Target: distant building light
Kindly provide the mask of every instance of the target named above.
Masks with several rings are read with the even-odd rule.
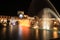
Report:
[[[58,30],[57,27],[52,28],[55,30]]]
[[[19,18],[23,18],[23,14],[21,14],[20,13]]]
[[[16,23],[13,23],[13,25],[16,25]]]

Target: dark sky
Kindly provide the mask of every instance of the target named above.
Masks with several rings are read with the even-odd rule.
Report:
[[[20,10],[27,11],[28,8],[31,1],[32,0],[14,0],[16,1],[12,0],[0,0],[0,14],[5,15],[17,15],[17,11]]]
[[[28,12],[28,9],[31,2],[31,0],[14,0],[16,1],[12,0],[0,0],[0,14],[5,15],[17,15],[17,11],[20,10],[24,10],[22,11]],[[60,1],[58,0],[51,0],[51,1],[54,5],[60,14]],[[24,13],[27,14],[29,13]]]
[[[52,3],[55,7],[59,13],[60,15],[60,0],[51,0]]]

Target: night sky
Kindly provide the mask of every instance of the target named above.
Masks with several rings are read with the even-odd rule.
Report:
[[[32,0],[14,0],[16,1],[12,0],[0,0],[0,15],[17,15],[17,11],[20,10],[25,11],[25,14],[29,14],[27,13],[29,8],[29,7]],[[56,8],[59,13],[60,13],[60,1],[58,0],[51,0],[51,1]]]
[[[60,0],[51,0],[52,3],[59,13],[60,15]]]

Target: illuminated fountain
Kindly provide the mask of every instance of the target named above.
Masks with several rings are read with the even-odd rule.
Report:
[[[52,23],[51,20],[52,19],[53,21],[53,18],[58,20],[60,23],[59,16],[60,18],[59,14],[53,5],[50,1],[51,0],[33,0],[31,3],[29,10],[29,13],[32,13],[30,15],[39,17],[39,19],[42,19],[42,23],[40,22],[42,25],[41,25],[38,27],[39,26],[33,28],[38,28],[41,26],[42,29],[50,29],[52,27],[50,27]]]
[[[51,24],[52,22],[51,21],[53,18],[59,20],[59,18],[54,11],[53,11],[49,8],[45,8],[44,10],[43,8],[42,14],[43,12],[42,17],[42,25],[43,29],[50,29]]]
[[[42,25],[39,26],[42,26],[42,29],[50,29],[52,27],[50,27],[52,23],[52,19],[53,20],[57,19],[60,23],[58,15],[56,15],[56,14],[52,9],[48,8],[45,8],[39,12],[40,14],[39,13],[38,18],[39,16],[42,21]],[[36,25],[32,28],[39,28],[38,24],[37,23],[33,24]]]
[[[34,17],[34,16],[37,16],[38,17],[38,20],[36,22],[33,21],[34,23],[33,24],[35,25],[32,27],[33,29],[36,30],[36,34],[35,35],[36,35],[36,40],[38,40],[42,38],[43,40],[50,40],[52,34],[54,36],[54,38],[57,38],[59,36],[57,35],[58,33],[57,32],[59,31],[59,28],[54,26],[53,22],[54,22],[54,20],[58,20],[60,22],[59,18],[60,18],[60,16],[59,14],[51,2],[50,2],[50,0],[32,0],[29,10],[30,15]],[[39,36],[40,34],[43,35],[41,37]],[[48,30],[47,32],[46,30]],[[53,32],[53,34],[51,32]],[[36,19],[33,19],[36,20]],[[57,23],[55,22],[55,23]],[[39,24],[41,24],[39,25]],[[40,31],[42,31],[40,32]],[[54,32],[54,31],[56,31]],[[38,21],[38,22],[37,22]],[[35,31],[34,31],[35,32]],[[53,34],[54,34],[54,35]]]
[[[49,9],[45,9],[43,13],[44,13],[42,16],[42,23],[43,29],[49,29],[50,27],[50,20],[47,20],[50,18],[50,14],[48,14],[48,11],[45,11]]]

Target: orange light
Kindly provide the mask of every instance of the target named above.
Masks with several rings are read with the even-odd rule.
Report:
[[[21,19],[23,20],[19,20],[19,24],[22,26],[26,27],[30,27],[30,21],[27,19]]]
[[[54,22],[55,25],[57,22]]]
[[[55,27],[52,29],[57,30],[57,28]]]

